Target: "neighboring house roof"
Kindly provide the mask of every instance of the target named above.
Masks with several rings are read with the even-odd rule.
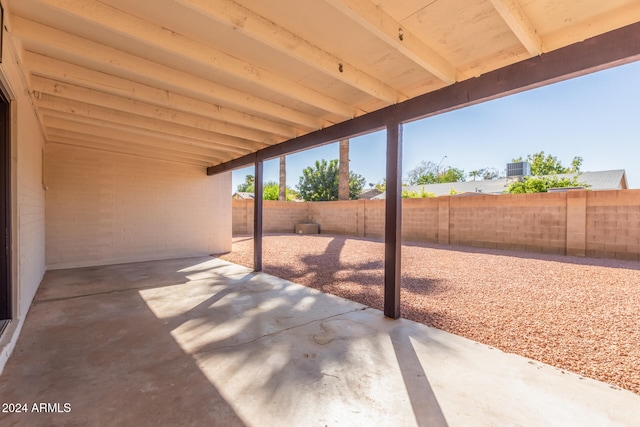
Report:
[[[364,191],[360,193],[357,197],[357,199],[364,199],[368,200],[372,199],[381,194],[382,194],[382,191],[376,188],[372,188]]]
[[[452,189],[459,193],[503,194],[511,180],[501,179],[472,181],[421,185],[403,186],[401,191],[406,191],[419,193],[422,191],[434,193],[437,197],[451,194]],[[621,169],[613,170],[589,172],[581,172],[578,181],[584,183],[592,190],[610,190],[627,189],[628,187],[625,170]],[[571,174],[559,174],[558,177],[563,178],[567,177],[572,178],[577,174],[573,173]],[[373,199],[386,199],[386,193],[383,193]]]
[[[628,186],[625,169],[619,169],[617,170],[613,170],[590,172],[584,172],[579,176],[578,181],[583,182],[590,186],[590,190],[607,190],[628,189]],[[572,177],[577,174],[562,174],[561,177]]]
[[[253,193],[245,192],[237,192],[232,195],[233,200],[234,199],[243,200],[252,200],[254,199],[254,195]]]

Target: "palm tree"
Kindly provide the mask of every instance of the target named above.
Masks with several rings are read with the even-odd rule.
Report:
[[[340,140],[340,150],[339,175],[338,200],[349,200],[350,196],[349,179],[349,140]]]
[[[286,201],[286,156],[280,156],[280,167],[279,186],[279,190],[278,201]]]
[[[470,172],[469,171],[469,176],[474,178],[473,179],[475,182],[476,180],[476,178],[481,175],[481,172],[477,170],[475,170]]]

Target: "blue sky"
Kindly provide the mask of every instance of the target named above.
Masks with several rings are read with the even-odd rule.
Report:
[[[574,156],[584,157],[583,171],[626,169],[629,188],[640,188],[640,62],[622,66],[503,98],[404,125],[403,156],[403,177],[423,160],[439,163],[445,155],[442,166],[461,168],[466,172],[486,167],[493,167],[503,170],[511,159],[540,151],[556,156],[565,165],[569,165]],[[352,139],[350,143],[350,170],[365,176],[368,184],[380,181],[385,177],[385,132],[381,131]],[[287,156],[287,184],[295,189],[304,168],[313,165],[317,159],[335,159],[339,157],[338,142]],[[279,180],[279,160],[275,159],[264,163],[264,182]],[[254,173],[251,167],[233,171],[232,191],[244,180],[245,175]]]

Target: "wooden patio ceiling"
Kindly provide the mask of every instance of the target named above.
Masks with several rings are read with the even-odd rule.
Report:
[[[168,160],[221,170],[251,158],[252,153],[375,112],[420,97],[489,73],[640,21],[640,2],[633,0],[336,0],[1,0],[5,10],[6,48],[14,50],[24,74],[48,143],[78,146]]]

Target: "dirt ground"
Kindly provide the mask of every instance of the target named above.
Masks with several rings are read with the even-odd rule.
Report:
[[[402,250],[401,316],[513,353],[537,360],[624,388],[640,394],[640,262],[593,259],[424,244],[405,243]],[[267,235],[263,242],[263,271],[326,292],[340,296],[380,309],[383,305],[383,271],[384,245],[379,241],[332,235],[301,236],[297,235]],[[251,237],[234,238],[233,251],[221,258],[252,268],[253,242]]]

